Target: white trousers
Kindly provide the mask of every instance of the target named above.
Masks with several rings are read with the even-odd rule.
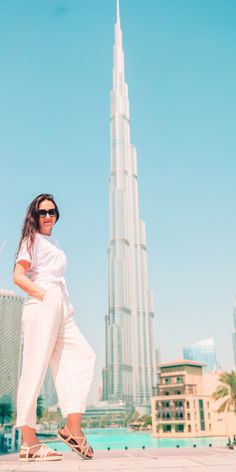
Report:
[[[22,316],[22,327],[24,342],[22,370],[17,395],[17,412],[16,427],[27,425],[35,429],[36,423],[36,416],[37,398],[39,394],[49,365],[50,365],[58,397],[59,405],[64,418],[71,413],[85,413],[88,396],[93,378],[96,355],[75,323],[72,306],[62,285],[49,282],[45,285],[46,293],[43,301],[30,297],[24,306]]]

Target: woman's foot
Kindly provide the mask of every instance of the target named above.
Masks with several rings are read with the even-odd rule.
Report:
[[[39,443],[29,446],[24,443],[21,447],[21,448],[19,456],[19,461],[26,462],[34,462],[62,460],[63,456],[62,457],[62,453],[56,451],[50,448],[45,444]]]
[[[85,436],[82,430],[78,429],[70,431],[66,425],[64,427],[58,430],[58,434],[60,438],[61,439],[70,447],[83,458],[86,459],[92,459],[94,455],[94,453],[93,448],[89,445]]]

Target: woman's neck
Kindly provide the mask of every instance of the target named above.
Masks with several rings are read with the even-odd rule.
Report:
[[[51,236],[52,235],[50,231],[50,233],[46,232],[39,231],[39,235],[40,234],[48,236]]]

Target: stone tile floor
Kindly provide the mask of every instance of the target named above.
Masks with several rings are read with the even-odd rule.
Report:
[[[226,448],[189,448],[171,449],[150,449],[142,450],[138,449],[106,451],[96,451],[94,459],[90,461],[83,460],[79,456],[72,452],[64,452],[64,459],[59,461],[40,463],[19,463],[17,454],[0,455],[0,472],[76,472],[83,471],[100,472],[104,471],[115,472],[125,471],[130,472],[151,472],[155,470],[161,472],[236,472],[236,450],[230,450]]]

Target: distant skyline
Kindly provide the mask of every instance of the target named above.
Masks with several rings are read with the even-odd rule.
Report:
[[[215,343],[214,338],[209,338],[201,340],[196,342],[191,345],[185,346],[183,348],[183,359],[187,359],[204,363],[203,372],[209,372],[218,371],[221,367],[217,360],[217,354],[215,348]]]
[[[232,341],[234,296],[236,292],[235,212],[236,78],[236,3],[232,0],[120,0],[126,73],[129,90],[132,131],[131,140],[137,147],[140,206],[140,213],[146,224],[149,265],[149,284],[155,294],[156,337],[163,362],[181,357],[182,346],[213,336],[219,361],[224,369],[231,369],[234,363]],[[27,0],[12,2],[1,0],[0,5],[0,44],[2,69],[0,83],[0,111],[1,217],[0,244],[7,241],[0,255],[0,287],[23,293],[12,284],[13,257],[16,251],[26,207],[38,193],[53,192],[62,216],[52,232],[68,256],[67,282],[78,324],[97,354],[97,371],[93,391],[95,396],[105,358],[105,316],[107,309],[107,250],[109,242],[108,227],[108,181],[110,169],[109,130],[109,95],[112,85],[112,54],[116,8],[115,0],[60,1],[34,2]]]

